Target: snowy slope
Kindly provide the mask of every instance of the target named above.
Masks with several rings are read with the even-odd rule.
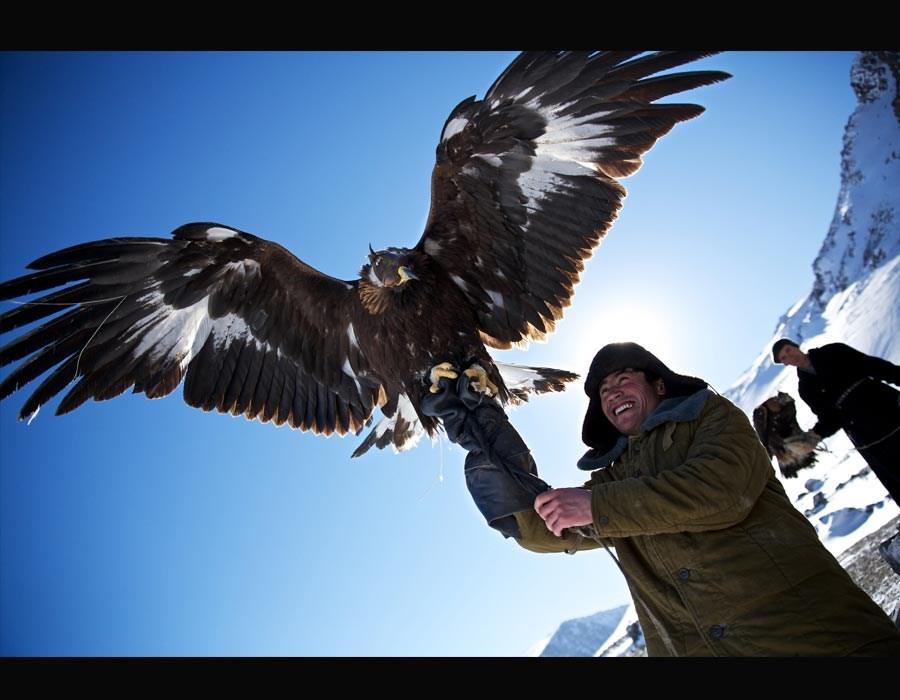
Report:
[[[798,423],[806,430],[817,420],[797,393],[797,370],[772,363],[770,349],[775,339],[783,336],[802,337],[801,346],[805,349],[836,341],[844,342],[864,352],[880,356],[900,365],[900,250],[887,263],[865,275],[831,298],[821,314],[811,313],[798,324],[798,315],[787,315],[752,367],[726,394],[750,415],[759,403],[780,391],[790,393],[797,401]],[[786,490],[798,509],[805,513],[817,529],[825,545],[836,555],[898,514],[900,509],[892,500],[842,431],[825,441],[825,448],[814,467],[800,471],[798,478],[782,480]],[[813,335],[808,334],[811,328],[817,329]]]
[[[833,342],[844,342],[864,352],[900,364],[900,96],[897,89],[900,78],[900,53],[862,52],[854,63],[850,78],[859,103],[847,124],[841,156],[841,185],[833,219],[813,267],[816,279],[808,296],[799,300],[780,318],[770,339],[763,343],[758,357],[725,394],[749,415],[763,401],[781,390],[795,396],[799,426],[809,430],[816,418],[797,394],[797,370],[772,363],[771,346],[780,336],[796,339],[804,350]],[[797,478],[782,480],[792,503],[811,520],[825,545],[837,557],[900,514],[900,510],[842,432],[828,439],[815,467],[801,470]],[[625,631],[637,620],[633,606],[622,615],[618,627],[590,655],[636,655],[643,652]]]
[[[622,617],[619,625],[592,656],[599,657],[625,657],[646,656],[646,643],[638,620],[633,601]]]

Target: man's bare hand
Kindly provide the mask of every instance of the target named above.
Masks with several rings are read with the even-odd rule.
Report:
[[[535,500],[534,505],[535,510],[544,521],[549,530],[558,537],[562,534],[563,529],[574,526],[589,525],[593,522],[591,507],[591,491],[583,488],[563,488],[548,490],[538,495]]]

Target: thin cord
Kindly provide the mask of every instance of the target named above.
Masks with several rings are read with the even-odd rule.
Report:
[[[438,444],[440,453],[439,474],[437,482],[431,484],[422,494],[418,499],[420,501],[424,499],[436,485],[443,483],[444,456],[443,453],[443,434],[438,430]]]
[[[82,305],[99,304],[115,301],[116,299],[120,299],[120,297],[112,297],[103,299],[87,301],[56,302],[25,301],[7,300],[2,300],[12,304],[27,305],[67,306],[72,306],[78,304]]]
[[[79,353],[76,363],[74,376],[71,381],[74,381],[78,376],[79,367],[82,355],[90,343],[99,332],[105,323],[120,306],[124,302],[128,295],[125,295],[120,299],[118,304],[112,309],[98,326]]]

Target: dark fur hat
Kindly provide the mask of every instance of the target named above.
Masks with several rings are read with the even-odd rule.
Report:
[[[603,452],[611,450],[621,435],[608,420],[603,413],[598,391],[604,378],[610,374],[627,368],[648,371],[663,379],[666,391],[665,398],[690,395],[706,387],[707,383],[701,379],[685,375],[676,374],[650,352],[636,343],[627,342],[608,344],[599,350],[592,361],[584,386],[585,392],[590,400],[583,424],[582,437],[584,443]]]
[[[780,364],[780,361],[778,359],[778,353],[784,346],[788,345],[796,347],[799,349],[800,346],[794,341],[788,338],[782,338],[775,342],[772,348],[773,361]]]

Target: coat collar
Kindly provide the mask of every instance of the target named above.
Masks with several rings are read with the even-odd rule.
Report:
[[[641,433],[646,433],[665,423],[672,422],[678,423],[696,420],[708,399],[713,393],[711,389],[705,388],[687,396],[680,396],[663,400],[657,407],[651,415],[647,417],[641,426]],[[625,451],[628,443],[628,436],[622,435],[615,444],[612,449],[600,455],[595,447],[587,451],[577,464],[580,469],[591,471],[609,466],[616,459]]]

